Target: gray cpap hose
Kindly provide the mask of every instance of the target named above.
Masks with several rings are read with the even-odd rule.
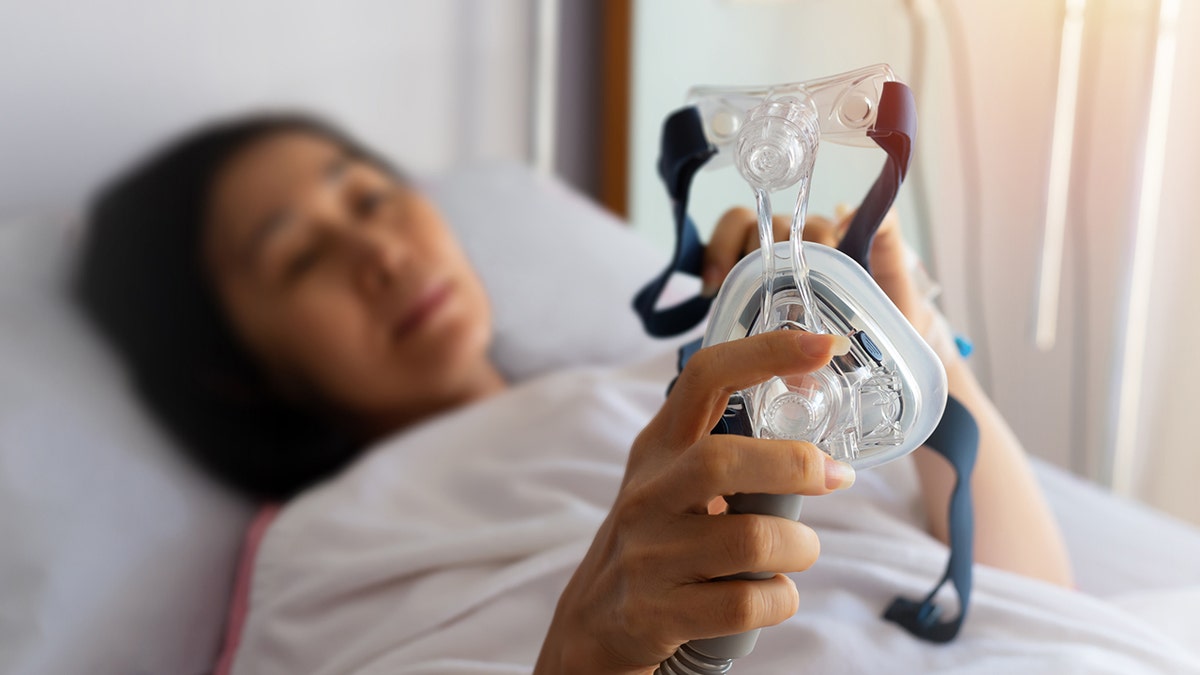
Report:
[[[723,675],[732,669],[733,659],[729,658],[725,659],[708,657],[698,652],[688,644],[683,645],[668,660],[663,662],[655,671],[655,675]]]

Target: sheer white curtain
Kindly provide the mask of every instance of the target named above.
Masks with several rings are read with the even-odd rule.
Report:
[[[1187,347],[1200,341],[1200,267],[1192,259],[1200,248],[1193,198],[1200,189],[1200,136],[1195,121],[1200,99],[1200,2],[1182,1],[1173,25],[1159,27],[1159,3],[1140,0],[1088,0],[1086,6],[1071,159],[1057,342],[1048,352],[1036,348],[1033,335],[1054,115],[1065,3],[1028,0],[982,3],[946,0],[940,3],[964,35],[971,107],[951,94],[934,112],[952,135],[931,164],[937,251],[950,315],[983,343],[976,365],[1018,433],[1034,452],[1102,482],[1113,481],[1132,496],[1200,523],[1200,493],[1192,484],[1200,474],[1200,455],[1192,425],[1200,394],[1189,386],[1200,372]],[[1166,66],[1174,68],[1163,117],[1151,118],[1154,76]],[[1134,281],[1134,248],[1147,243],[1147,224],[1158,229],[1147,256],[1146,283]],[[1145,331],[1145,347],[1127,354],[1131,316]],[[952,53],[932,57],[934,76],[953,79]],[[1117,439],[1123,413],[1133,410],[1134,432],[1125,443]],[[1159,38],[1175,30],[1176,48],[1165,65]],[[956,132],[966,112],[975,137],[966,141]],[[1141,293],[1149,299],[1143,318],[1129,312]],[[1154,154],[1154,133],[1165,133],[1164,152]],[[971,199],[981,203],[978,223],[969,218]],[[971,186],[970,160],[978,161],[980,180]],[[1157,215],[1138,226],[1147,203]],[[954,25],[940,25],[932,32],[956,30]],[[1112,464],[1124,452],[1130,462]],[[928,114],[921,129],[931,131]]]
[[[1200,477],[1200,395],[1200,362],[1189,353],[1189,346],[1200,345],[1200,174],[1200,28],[1200,3],[1187,0],[1180,2],[1177,41],[1162,188],[1158,236],[1151,279],[1145,366],[1141,383],[1144,396],[1139,413],[1139,434],[1134,448],[1137,474],[1131,478],[1135,495],[1168,510],[1200,523],[1200,492],[1195,484]]]

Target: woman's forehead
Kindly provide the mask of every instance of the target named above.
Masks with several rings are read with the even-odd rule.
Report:
[[[280,212],[300,200],[307,190],[315,188],[325,168],[345,155],[345,150],[336,142],[311,132],[291,130],[277,132],[256,140],[234,154],[217,175],[210,194],[209,217],[207,225],[208,237],[218,258],[225,259],[245,247],[258,231]]]
[[[224,210],[226,216],[233,216],[239,211],[251,211],[256,207],[280,203],[294,197],[319,178],[320,170],[332,160],[344,155],[344,150],[335,142],[312,133],[300,131],[288,131],[275,133],[252,142],[246,147],[233,155],[219,173],[214,184],[213,199],[214,213]]]

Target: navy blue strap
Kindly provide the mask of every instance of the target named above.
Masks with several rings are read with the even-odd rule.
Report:
[[[976,458],[979,441],[979,429],[971,413],[953,397],[948,397],[944,414],[937,427],[925,444],[947,459],[956,471],[956,483],[949,502],[949,540],[950,556],[945,574],[931,592],[921,602],[905,598],[895,599],[883,617],[902,626],[912,634],[928,641],[943,643],[951,641],[958,633],[967,613],[972,583],[973,541],[973,507],[970,489],[970,481]],[[934,596],[947,581],[951,582],[959,598],[959,613],[954,619],[942,621],[940,608],[934,604]]]
[[[668,266],[636,295],[633,304],[647,332],[656,337],[667,337],[683,333],[701,322],[711,306],[712,299],[698,295],[678,305],[660,310],[655,307],[671,277],[676,271],[700,277],[702,273],[704,249],[697,230],[687,211],[691,182],[696,173],[717,151],[705,138],[699,114],[695,107],[687,107],[673,113],[664,123],[659,164],[659,173],[667,188],[673,207],[676,235],[676,243],[673,256]]]

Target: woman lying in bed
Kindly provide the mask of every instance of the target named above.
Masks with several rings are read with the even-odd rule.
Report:
[[[487,294],[439,213],[400,173],[336,130],[307,119],[265,116],[208,128],[175,144],[111,185],[96,202],[78,286],[85,307],[128,362],[140,391],[200,465],[255,499],[284,500],[337,475],[373,443],[503,395],[509,386],[488,356],[491,327]],[[804,602],[788,573],[807,570],[819,556],[818,536],[805,524],[756,514],[716,518],[721,496],[737,492],[826,494],[852,485],[855,473],[809,444],[708,435],[730,392],[777,374],[810,372],[849,348],[845,337],[778,331],[707,348],[690,361],[669,397],[636,437],[624,437],[629,459],[608,513],[554,607],[545,602],[537,672],[649,672],[687,640],[730,634],[783,622]],[[1061,585],[1072,584],[1064,547],[1019,445],[961,360],[946,362],[951,392],[971,410],[981,426],[982,440],[975,478],[976,561]],[[879,283],[920,332],[928,334],[933,315],[907,274],[897,222],[890,218],[875,239],[871,263]],[[734,208],[717,223],[707,254],[706,286],[713,290],[740,257],[757,245],[753,213]],[[952,472],[924,448],[914,456],[930,533],[944,541]],[[813,217],[805,233],[828,243],[836,240],[840,224]],[[702,582],[746,569],[778,573],[763,581]]]

